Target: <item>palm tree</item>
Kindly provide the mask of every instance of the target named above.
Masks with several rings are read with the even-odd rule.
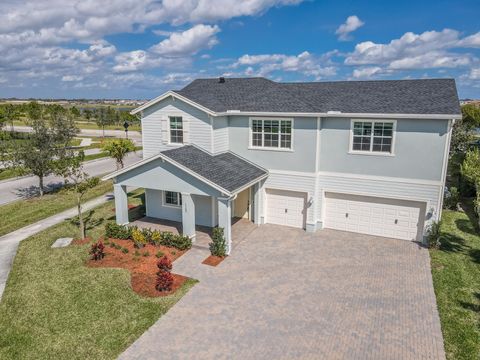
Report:
[[[109,156],[115,159],[117,166],[117,170],[124,167],[124,159],[127,153],[135,150],[134,144],[131,140],[127,139],[116,139],[118,140],[109,141],[102,147],[103,151],[107,152]]]

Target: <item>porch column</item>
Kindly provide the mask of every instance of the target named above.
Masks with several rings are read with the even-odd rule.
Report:
[[[128,202],[126,186],[124,185],[114,184],[114,190],[115,208],[116,220],[117,224],[123,225],[129,223],[128,212]]]
[[[183,235],[189,236],[194,241],[196,233],[195,230],[195,206],[191,194],[187,193],[182,193],[182,221]]]
[[[218,226],[224,229],[224,234],[227,245],[227,254],[229,255],[231,251],[232,246],[231,231],[231,198],[218,198]]]

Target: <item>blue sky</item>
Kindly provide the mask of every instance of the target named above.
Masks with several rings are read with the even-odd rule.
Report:
[[[384,1],[218,0],[111,0],[107,2],[98,0],[3,0],[0,6],[0,97],[81,98],[151,98],[169,89],[178,89],[197,77],[236,76],[263,76],[280,81],[312,81],[394,79],[432,77],[455,77],[461,98],[480,98],[480,1]]]

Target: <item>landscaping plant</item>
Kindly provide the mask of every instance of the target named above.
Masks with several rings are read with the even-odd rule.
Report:
[[[433,221],[427,230],[427,239],[429,248],[438,249],[440,248],[441,244],[440,240],[441,236],[441,221]]]
[[[213,256],[224,257],[225,257],[227,253],[227,249],[226,242],[224,236],[224,229],[220,227],[215,227],[214,229],[213,227],[212,241],[213,242],[209,243],[209,247],[210,251]]]
[[[151,240],[150,240],[153,245],[157,245],[157,246],[161,244],[162,237],[160,231],[156,230],[153,230],[151,236]]]
[[[104,245],[100,240],[99,242],[92,244],[89,254],[91,255],[91,259],[97,261],[103,259],[105,256],[104,249]]]
[[[157,266],[159,270],[157,273],[156,286],[155,286],[158,291],[170,291],[173,284],[174,279],[171,273],[172,267],[172,263],[168,257],[164,256],[157,262]]]
[[[477,215],[478,227],[480,227],[480,150],[476,149],[467,152],[463,163],[461,166],[461,172],[464,177],[471,183],[475,185],[476,194],[476,198],[474,201],[474,207],[476,215]]]
[[[124,161],[123,163],[125,157],[128,152],[135,151],[135,145],[131,140],[127,139],[119,139],[110,141],[105,144],[102,151],[108,152],[109,156],[115,159],[117,164],[117,169],[120,169],[124,167]]]
[[[105,229],[105,237],[110,238],[128,240],[126,239],[130,239],[131,235],[131,230],[128,226],[120,225],[117,224],[113,222],[111,222],[106,224]]]
[[[460,195],[458,190],[455,186],[450,187],[452,188],[446,189],[444,199],[444,207],[451,210],[457,210],[458,202],[459,204],[459,199]]]
[[[133,228],[131,236],[134,243],[135,247],[140,248],[144,247],[147,243],[147,241],[142,231],[137,228]]]
[[[162,237],[161,244],[165,246],[178,248],[176,249],[181,250],[185,250],[190,249],[192,245],[192,241],[191,240],[188,236],[184,236],[179,234],[174,234],[170,232],[162,232]]]

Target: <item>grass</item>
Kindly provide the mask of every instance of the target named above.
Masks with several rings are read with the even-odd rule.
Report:
[[[23,168],[9,168],[5,169],[0,169],[0,181],[3,180],[9,179],[25,175],[25,169]]]
[[[185,294],[196,282],[192,280],[185,283],[175,294],[160,298],[142,298],[131,290],[129,271],[122,269],[96,269],[84,267],[84,263],[88,257],[88,245],[73,245],[65,248],[51,249],[51,245],[58,237],[75,236],[78,231],[72,223],[67,221],[21,242],[0,306],[0,359],[114,359],[132,343]],[[88,227],[88,235],[96,239],[103,234],[105,221],[113,219],[112,202],[108,202],[95,210]],[[131,203],[139,203],[140,199],[138,193],[130,197]]]
[[[44,195],[43,197],[37,197],[27,200],[17,201],[4,205],[0,206],[0,219],[3,219],[0,223],[0,236],[8,233],[30,224],[46,218],[60,212],[76,206],[75,193],[62,189],[56,192]],[[97,186],[89,191],[85,197],[85,201],[102,195],[112,190],[112,182],[100,182]]]
[[[431,250],[432,277],[441,321],[447,359],[480,359],[480,234],[476,225],[476,220],[470,206],[466,206],[466,213],[444,210],[442,218],[442,245],[440,250]]]
[[[97,126],[98,125],[94,122],[84,121],[76,121],[76,126],[80,129],[90,129],[101,130],[101,128]],[[123,125],[106,125],[104,130],[120,130],[124,131],[124,129]],[[139,131],[142,129],[141,128],[140,124],[131,124],[128,129],[130,131]],[[14,122],[14,126],[27,126],[28,124],[23,120],[15,120]],[[7,124],[8,127],[11,124]]]

